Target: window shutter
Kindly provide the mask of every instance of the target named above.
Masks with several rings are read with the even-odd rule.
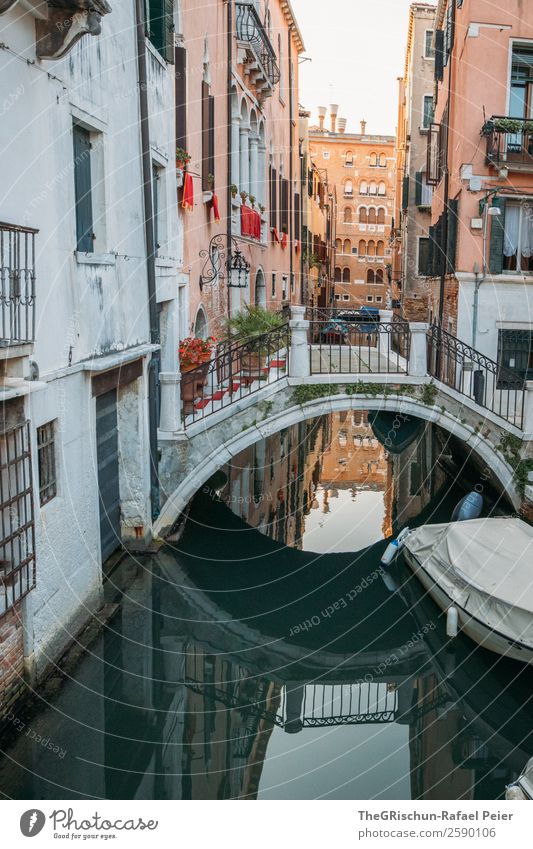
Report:
[[[283,232],[288,233],[289,229],[289,181],[286,179],[281,179],[281,228]]]
[[[416,172],[415,179],[415,203],[418,208],[422,205],[422,172]]]
[[[448,201],[448,233],[446,257],[447,259],[447,273],[451,274],[455,272],[456,257],[457,249],[458,219],[458,213],[459,201],[456,199]]]
[[[92,195],[91,162],[90,155],[91,145],[89,132],[80,126],[74,125],[73,130],[74,152],[74,170],[77,250],[84,252],[94,252],[93,228]]]
[[[444,30],[437,30],[435,34],[435,80],[438,82],[443,80],[444,68]]]
[[[174,0],[163,0],[163,13],[164,17],[163,22],[163,47],[162,54],[168,63],[173,64],[174,60]]]
[[[208,125],[209,139],[209,164],[208,173],[212,175],[215,179],[215,97],[210,95],[209,98],[209,121]]]
[[[435,226],[434,263],[434,277],[440,277],[442,272],[443,253],[442,248],[442,230],[443,216],[441,216]]]
[[[300,221],[300,196],[297,192],[294,195],[294,239],[301,242]]]
[[[435,226],[431,225],[428,232],[429,238],[428,255],[427,266],[428,272],[428,276],[432,277],[436,276],[435,273]]]
[[[203,81],[202,84],[202,187],[205,192],[208,188],[208,179],[210,160],[210,89],[207,83]]]
[[[410,184],[409,176],[404,176],[403,180],[402,189],[402,210],[407,210],[409,205],[409,182]]]
[[[491,202],[493,206],[499,206],[502,215],[492,217],[490,241],[489,260],[489,266],[491,274],[501,274],[503,270],[503,257],[504,243],[505,221],[505,200],[501,198],[494,198]]]
[[[175,113],[176,127],[176,146],[187,150],[187,50],[183,47],[175,47],[175,99],[176,109]]]
[[[278,224],[277,201],[277,170],[270,166],[270,224],[272,228],[277,228]]]

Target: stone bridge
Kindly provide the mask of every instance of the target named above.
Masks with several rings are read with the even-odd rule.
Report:
[[[200,415],[180,416],[179,377],[162,375],[161,427],[159,435],[162,510],[154,526],[154,536],[162,538],[168,533],[193,496],[218,469],[251,445],[301,421],[333,412],[351,410],[380,410],[419,418],[437,425],[461,440],[486,472],[485,480],[490,480],[506,493],[513,506],[528,518],[533,518],[532,456],[533,420],[533,381],[525,383],[520,398],[520,410],[505,408],[506,416],[502,415],[502,402],[482,405],[475,391],[465,391],[463,378],[459,383],[438,379],[428,371],[428,324],[416,323],[409,325],[409,354],[405,360],[387,346],[385,358],[380,344],[373,348],[374,367],[347,372],[344,364],[347,354],[347,346],[329,348],[338,356],[330,356],[328,370],[324,369],[324,348],[313,343],[308,321],[304,320],[304,308],[293,308],[287,347],[276,351],[277,377],[249,387],[219,409],[212,400],[199,405]],[[220,399],[220,390],[209,397]]]

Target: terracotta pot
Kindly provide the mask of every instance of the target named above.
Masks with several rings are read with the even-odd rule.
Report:
[[[194,401],[203,396],[203,391],[206,384],[209,371],[210,361],[208,360],[198,366],[182,367],[181,395],[183,402],[191,408]]]
[[[258,352],[251,351],[242,355],[242,361],[241,373],[245,376],[257,378],[258,377],[264,377],[266,368],[267,358],[266,354],[261,354]]]

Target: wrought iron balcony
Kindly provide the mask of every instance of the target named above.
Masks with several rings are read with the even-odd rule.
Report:
[[[236,27],[238,40],[246,44],[249,51],[252,55],[251,64],[255,63],[257,67],[251,69],[255,72],[255,83],[266,95],[266,89],[271,89],[279,83],[280,77],[280,70],[276,60],[276,55],[267,33],[255,7],[250,3],[241,2],[236,4]]]
[[[37,230],[0,222],[0,346],[3,347],[33,342],[35,337],[35,235]]]
[[[482,126],[481,135],[487,138],[487,151],[486,155],[487,163],[497,168],[518,171],[533,172],[533,119],[515,118],[505,116],[493,116]]]

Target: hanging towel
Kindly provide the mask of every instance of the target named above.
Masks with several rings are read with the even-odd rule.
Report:
[[[288,238],[287,233],[284,233],[282,234],[281,245],[284,250],[287,246],[288,242]]]
[[[215,220],[216,222],[220,222],[220,217],[218,199],[217,195],[213,193],[212,204],[214,215]]]
[[[299,240],[296,240],[294,245],[296,253],[299,254],[300,252],[301,247],[300,242]]]
[[[272,229],[272,233],[274,241],[279,244],[280,242],[279,233],[276,227],[273,227]]]
[[[192,211],[194,207],[194,188],[193,179],[191,175],[187,172],[185,172],[184,177],[183,191],[182,208],[186,210]]]

